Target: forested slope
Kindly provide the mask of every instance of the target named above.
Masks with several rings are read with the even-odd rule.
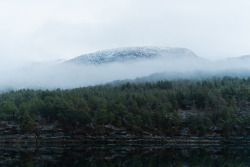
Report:
[[[136,84],[128,83],[116,86],[108,85],[104,85],[66,90],[18,90],[0,94],[0,132],[3,136],[8,128],[13,133],[27,133],[52,124],[62,129],[64,133],[87,135],[101,134],[106,135],[115,134],[122,130],[126,129],[126,133],[138,135],[143,134],[150,134],[166,136],[249,136],[250,118],[250,78],[244,79],[226,77],[222,78],[214,78],[200,81],[196,80],[161,81],[153,83],[142,83]]]

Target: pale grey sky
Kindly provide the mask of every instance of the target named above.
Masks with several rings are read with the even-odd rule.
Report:
[[[155,46],[184,47],[192,50],[199,56],[213,60],[250,54],[250,0],[154,0],[21,0],[0,0],[0,56],[1,60],[0,65],[12,61],[14,64],[23,61],[45,61],[59,59],[70,59],[85,53],[106,49],[119,47],[138,46]]]

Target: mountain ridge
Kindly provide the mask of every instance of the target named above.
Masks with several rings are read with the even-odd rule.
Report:
[[[158,58],[177,58],[184,57],[195,58],[199,58],[194,52],[190,50],[185,48],[171,47],[157,47],[148,46],[144,47],[129,47],[117,48],[99,51],[87,54],[84,54],[67,61],[65,62],[76,64],[103,64],[117,62],[124,62],[134,60],[144,60]]]

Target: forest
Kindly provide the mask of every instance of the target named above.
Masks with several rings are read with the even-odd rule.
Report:
[[[14,122],[20,126],[19,133],[26,133],[31,131],[42,125],[55,123],[62,128],[65,132],[69,131],[73,133],[80,130],[86,131],[86,129],[92,131],[109,126],[116,128],[126,128],[132,134],[138,135],[143,134],[153,134],[165,136],[211,136],[215,135],[224,136],[249,136],[250,124],[250,78],[238,78],[226,77],[220,78],[212,77],[214,78],[199,80],[178,80],[137,83],[127,83],[119,85],[108,84],[63,90],[62,89],[50,90],[35,90],[25,89],[14,91],[5,92],[0,94],[0,122]]]

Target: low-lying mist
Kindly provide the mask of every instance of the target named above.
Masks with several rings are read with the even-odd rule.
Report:
[[[238,73],[244,72],[244,76],[250,76],[250,60],[246,60],[243,61],[239,59],[213,62],[204,59],[196,58],[167,59],[160,58],[156,59],[144,60],[119,63],[114,63],[98,65],[76,65],[68,63],[32,63],[17,67],[0,66],[0,90],[15,90],[27,88],[32,89],[54,89],[59,88],[63,89],[81,87],[93,85],[102,84],[116,80],[133,79],[140,77],[148,76],[152,74],[166,72],[174,75],[163,79],[177,79],[181,76],[188,78],[193,78],[193,75],[200,74],[199,71],[206,72],[211,75],[217,75],[221,72],[226,75],[237,72]],[[182,75],[174,77],[177,73]]]

